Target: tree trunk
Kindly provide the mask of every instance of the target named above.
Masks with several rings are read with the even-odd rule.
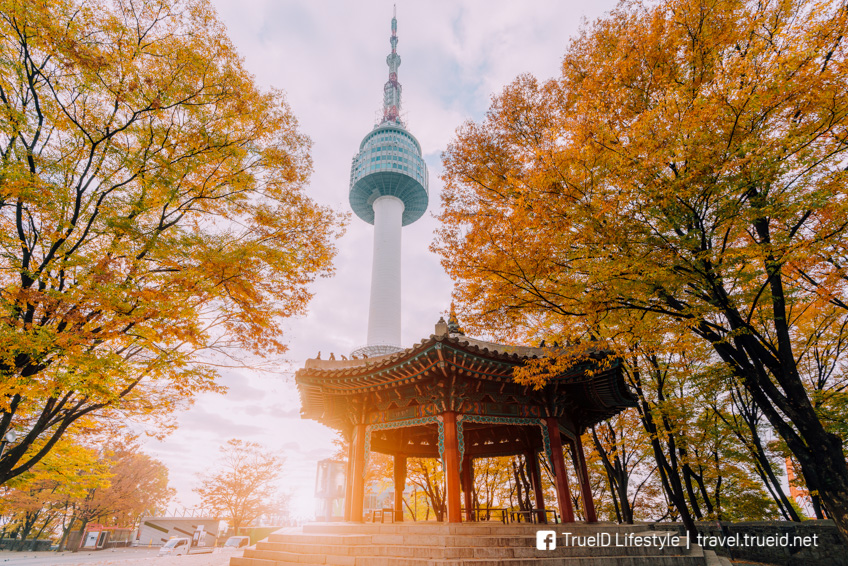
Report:
[[[770,373],[763,364],[751,363],[756,361],[749,358],[741,359],[738,352],[731,350],[728,346],[717,344],[716,348],[725,360],[739,363],[735,368],[736,376],[745,387],[776,431],[782,437],[800,465],[807,486],[811,493],[817,492],[828,515],[836,524],[844,540],[848,541],[848,472],[841,439],[836,435],[825,431],[809,400],[798,376],[796,384],[789,376],[781,375],[776,380],[784,382],[784,395],[771,380]],[[745,345],[745,353],[759,350],[749,337],[741,336],[734,339]],[[784,414],[790,422],[785,421]]]
[[[33,527],[40,513],[40,510],[34,512],[26,513],[23,524],[21,525],[20,536],[17,546],[17,551],[25,551],[27,538]]]
[[[822,509],[820,498],[816,495],[811,494],[811,501],[814,511],[816,518],[820,520],[825,518]]]
[[[403,503],[409,511],[413,519],[413,521],[417,521],[417,516],[416,518],[414,510],[413,508],[408,501],[404,497],[403,502]]]
[[[48,515],[42,526],[38,531],[34,537],[36,540],[41,537],[44,531],[55,517],[57,515],[53,514],[48,514]]]
[[[58,547],[58,551],[61,552],[65,550],[65,546],[73,525],[76,520],[76,515],[72,515],[68,524],[63,530],[63,535]]]
[[[630,504],[628,490],[630,475],[617,451],[613,461],[598,437],[596,429],[592,426],[592,434],[594,446],[604,466],[618,522],[629,524],[633,524],[633,514]],[[615,435],[611,425],[606,421],[607,433],[615,440]]]
[[[71,551],[76,552],[81,549],[83,544],[84,544],[84,540],[85,530],[89,520],[88,518],[83,518],[81,526],[78,532],[80,533],[80,539],[77,548],[72,548]]]
[[[757,472],[784,517],[788,520],[800,522],[800,518],[784,492],[781,481],[776,477],[774,470],[763,445],[758,428],[761,414],[753,403],[746,399],[743,391],[735,384],[731,391],[733,405],[737,410],[748,431],[748,435],[743,434],[734,415],[732,415],[732,421],[724,416],[717,406],[713,406],[714,411],[725,423],[748,451],[754,460]]]
[[[774,326],[768,338],[763,338],[734,304],[721,279],[709,262],[704,263],[705,292],[718,307],[728,323],[727,334],[721,333],[706,319],[695,320],[694,332],[709,342],[785,442],[801,466],[801,472],[811,493],[817,493],[830,518],[834,521],[844,541],[848,544],[848,467],[840,438],[825,429],[810,400],[799,372],[792,348],[792,337],[782,278],[784,265],[768,252],[762,260],[767,279],[765,283],[770,293],[771,322]],[[767,214],[762,215],[751,222],[762,246],[771,246],[770,226]],[[663,295],[668,307],[681,313],[689,312],[685,305],[669,295]],[[757,207],[757,186],[749,188],[749,198],[753,207]]]
[[[651,438],[651,444],[662,484],[667,497],[679,514],[684,527],[691,537],[696,539],[698,534],[697,528],[687,505],[685,493],[676,464],[676,455],[673,450],[673,438],[669,439],[672,443],[670,455],[672,463],[667,459],[660,443],[656,422],[650,404],[644,394],[638,367],[635,363],[630,373],[636,394],[639,400],[638,409],[642,423]]]
[[[513,472],[517,488],[517,495],[520,511],[528,511],[534,508],[531,501],[531,486],[525,470],[525,463],[522,457],[518,456],[512,460]]]
[[[634,520],[633,515],[633,510],[630,502],[627,485],[626,483],[619,481],[619,485],[617,486],[618,492],[618,497],[621,507],[621,519],[624,524],[633,524]]]
[[[591,427],[594,447],[600,458],[603,465],[616,515],[617,521],[619,524],[623,523],[621,510],[619,504],[618,484],[615,473],[615,469],[610,461],[609,455],[601,443],[596,430],[596,426]]]

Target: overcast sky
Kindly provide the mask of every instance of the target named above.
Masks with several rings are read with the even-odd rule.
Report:
[[[407,347],[433,333],[435,321],[449,308],[452,284],[429,249],[437,223],[433,217],[440,207],[441,155],[457,127],[467,120],[481,120],[494,95],[521,73],[530,73],[541,79],[555,77],[569,38],[576,34],[583,20],[596,20],[616,4],[610,0],[587,2],[542,0],[523,2],[504,0],[455,1],[435,0],[397,1],[399,70],[407,128],[420,140],[430,173],[430,206],[424,217],[403,229],[402,291],[403,295],[402,342]],[[346,212],[351,159],[364,136],[374,125],[382,104],[382,88],[389,75],[385,60],[389,50],[392,1],[293,0],[212,0],[246,66],[262,87],[283,89],[302,130],[311,138],[314,169],[308,193],[318,202]],[[192,507],[200,502],[191,489],[198,484],[195,474],[213,463],[219,445],[233,437],[257,442],[286,455],[282,487],[294,494],[294,513],[305,518],[312,516],[316,462],[333,454],[333,432],[316,422],[301,420],[293,372],[320,350],[325,359],[330,352],[349,354],[354,347],[365,343],[371,266],[372,227],[355,217],[338,245],[335,277],[316,283],[308,317],[288,323],[289,362],[281,366],[279,377],[245,371],[225,371],[221,381],[229,387],[228,395],[201,395],[190,410],[176,416],[180,429],[163,442],[148,440],[145,450],[166,463],[180,504]]]

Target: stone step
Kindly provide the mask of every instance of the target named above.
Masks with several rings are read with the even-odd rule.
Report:
[[[265,542],[260,543],[258,547],[270,550],[286,550],[286,545],[317,545],[331,547],[337,546],[355,548],[377,545],[389,547],[406,546],[465,547],[526,547],[535,548],[536,532],[507,535],[498,532],[491,535],[472,535],[394,534],[348,535],[289,534],[273,535]],[[675,533],[666,533],[655,531],[643,531],[638,533],[628,533],[610,534],[609,542],[612,546],[625,543],[625,538],[630,535],[671,536],[680,536]],[[680,537],[678,546],[685,547],[687,539]],[[558,539],[560,545],[565,547],[560,533]],[[645,548],[635,546],[632,548]]]
[[[270,535],[263,543],[270,544],[309,543],[318,544],[340,544],[353,546],[358,545],[368,545],[372,544],[372,535],[330,534],[326,535],[322,534],[275,534]]]
[[[407,545],[449,547],[455,546],[488,547],[494,546],[513,547],[535,546],[536,537],[534,532],[532,535],[523,534],[517,535],[475,535],[471,536],[422,534],[418,535],[376,535],[352,537],[348,536],[308,535],[292,535],[269,537],[268,542],[261,544],[278,545],[305,544],[335,546],[357,547],[374,545],[395,546]],[[267,548],[278,548],[278,546],[270,546]]]
[[[276,543],[285,543],[308,542],[334,544],[405,544],[415,540],[428,541],[432,544],[444,545],[456,540],[485,540],[485,544],[491,544],[494,539],[517,540],[535,539],[537,531],[547,529],[528,529],[516,531],[503,528],[462,533],[450,533],[435,529],[387,532],[374,532],[366,534],[319,533],[308,531],[296,533],[273,534],[266,540]],[[631,535],[682,536],[675,532],[667,533],[642,529],[611,532],[575,532],[552,529],[560,537],[567,532],[575,536],[609,536],[613,541],[617,536],[623,538]]]
[[[469,541],[457,540],[456,544],[440,545],[413,544],[393,545],[381,545],[377,544],[359,545],[316,544],[304,543],[258,543],[255,550],[246,551],[251,557],[271,559],[288,554],[351,556],[387,556],[435,559],[473,558],[516,558],[558,556],[615,556],[624,554],[640,556],[647,555],[679,555],[691,553],[685,546],[666,546],[662,548],[646,547],[623,547],[609,546],[593,547],[561,545],[550,551],[537,551],[535,538],[508,539],[509,545],[499,544],[503,539],[491,537],[490,544],[481,544],[479,540],[473,542]]]
[[[540,524],[504,524],[499,522],[481,523],[464,523],[454,524],[417,522],[413,523],[374,524],[368,523],[309,523],[303,527],[303,534],[439,534],[444,535],[453,534],[470,535],[534,533],[538,530],[554,530],[559,533],[566,532],[583,535],[605,532],[633,533],[647,530],[646,526],[637,524],[631,525],[620,525],[613,523],[595,523],[591,524],[577,523],[548,525]]]
[[[643,525],[587,524],[554,525],[452,524],[352,524],[328,523],[307,525],[302,528],[279,531],[245,552],[243,557],[233,557],[230,566],[306,566],[311,565],[334,566],[553,566],[557,565],[576,566],[728,566],[727,561],[694,545],[689,549],[685,548],[686,539],[682,538],[679,546],[661,548],[655,547],[579,546],[563,545],[562,532],[583,536],[600,533],[663,535],[668,533],[647,531]],[[536,550],[536,530],[554,530],[558,535],[559,546],[551,551]]]
[[[730,560],[725,557],[719,556],[713,551],[709,550],[703,550],[706,561],[706,566],[733,566]]]
[[[707,564],[704,556],[652,556],[563,557],[520,559],[472,559],[448,560],[406,559],[364,556],[355,558],[355,561],[344,563],[350,566],[558,566],[562,565],[569,566],[703,566]],[[310,561],[305,557],[298,557],[294,560],[272,560],[252,558],[235,558],[231,559],[230,566],[286,566],[290,565],[311,566],[330,566],[338,563],[319,557],[317,561]]]

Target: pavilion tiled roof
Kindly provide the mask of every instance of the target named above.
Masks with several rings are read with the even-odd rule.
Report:
[[[317,420],[335,428],[343,428],[338,410],[339,404],[353,396],[372,394],[379,397],[389,390],[411,386],[434,377],[456,375],[470,379],[514,384],[513,372],[515,367],[534,359],[567,353],[563,350],[553,351],[548,348],[502,345],[455,334],[433,335],[409,348],[389,355],[353,360],[331,360],[309,359],[295,377],[301,397],[303,417]],[[586,363],[578,364],[569,372],[553,377],[548,384],[553,387],[568,387],[578,409],[577,424],[585,427],[610,417],[625,407],[635,405],[634,397],[623,381],[619,361],[610,358],[608,353],[597,351],[589,356],[595,360],[607,359],[605,366],[588,374]]]

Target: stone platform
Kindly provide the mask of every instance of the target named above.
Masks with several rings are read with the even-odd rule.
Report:
[[[384,524],[342,523],[312,523],[299,528],[284,529],[275,533],[252,549],[245,550],[243,557],[232,557],[229,566],[278,566],[295,565],[368,566],[609,566],[729,566],[731,562],[693,544],[687,550],[685,537],[679,545],[662,548],[638,546],[565,546],[564,533],[582,537],[607,533],[614,542],[616,536],[661,534],[640,525],[620,525],[608,523],[556,525],[506,525],[494,522],[450,524],[431,522]],[[536,550],[536,532],[543,529],[556,530],[558,546],[553,550]]]

